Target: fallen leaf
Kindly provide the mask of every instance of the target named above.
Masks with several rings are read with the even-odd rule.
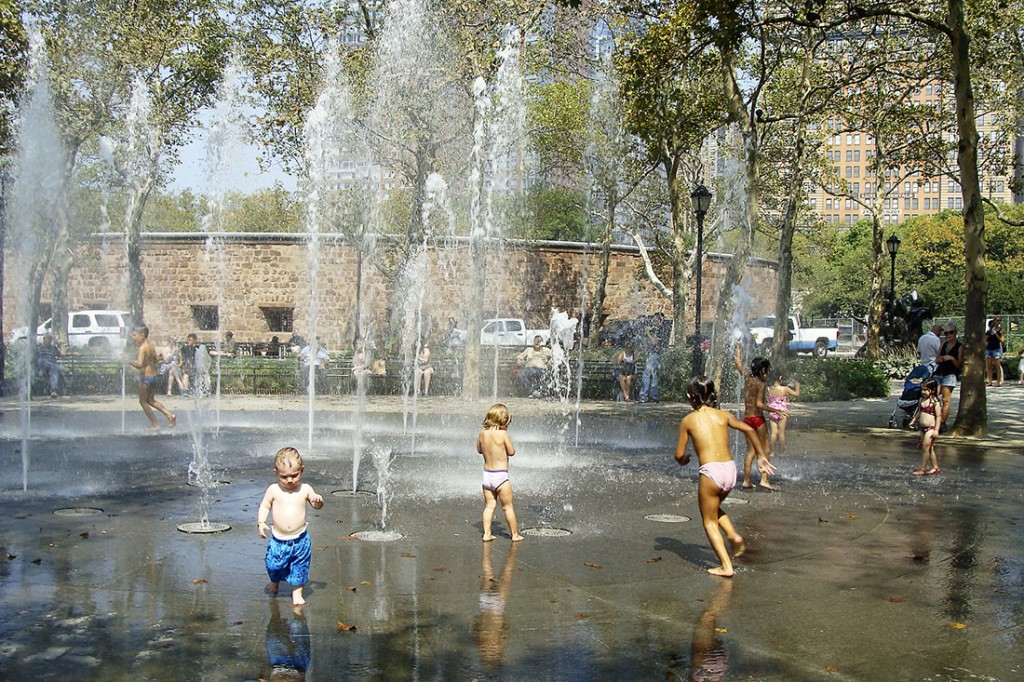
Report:
[[[36,558],[32,560],[31,561],[30,563],[38,565],[41,564],[42,559],[40,558]]]
[[[90,533],[88,532],[84,532],[80,533],[80,538],[85,539],[89,539],[90,535]]]
[[[548,601],[553,604],[558,603],[559,600],[556,598],[552,598]]]
[[[400,554],[401,557],[408,558],[415,558],[416,555],[411,552],[407,551],[405,551]]]
[[[231,623],[231,626],[236,626],[241,625],[245,622],[241,620],[238,620]]]
[[[17,555],[7,554],[6,557],[8,560],[12,560],[16,559]]]
[[[325,546],[314,546],[313,549],[315,551],[324,551],[328,548]]]
[[[837,673],[838,669],[831,665],[827,665],[825,669],[828,673]]]
[[[28,518],[26,515],[20,514],[14,517],[15,519],[22,520]]]
[[[352,535],[347,535],[349,536],[344,536],[340,539],[350,541],[358,541],[358,538]]]
[[[192,583],[197,585],[202,584],[206,584],[209,582],[205,579],[193,579]]]
[[[963,623],[958,622],[954,622],[950,624],[950,627],[954,629],[966,629],[967,625]]]
[[[591,568],[600,569],[604,568],[603,567],[603,566],[599,564],[584,562],[584,566]]]
[[[101,530],[101,535],[106,535],[108,531],[104,530],[102,532]]]
[[[859,517],[855,514],[849,514],[843,517],[843,518],[850,521],[856,520]]]
[[[448,569],[444,567],[436,567],[432,569],[435,572],[444,572],[448,571]]]
[[[917,553],[911,556],[912,560],[916,562],[925,562],[928,558],[928,553]]]
[[[828,521],[819,516],[818,518],[818,522],[821,523],[828,523]]]
[[[361,585],[369,587],[370,586],[372,586],[372,583],[370,581],[364,580],[365,581],[361,581]]]
[[[723,633],[728,633],[728,629],[724,628],[717,627],[713,629],[716,631],[714,632]]]
[[[345,589],[354,592],[358,591],[357,590],[356,586],[352,585],[348,586],[346,586]]]
[[[993,589],[994,593],[1001,594],[1007,594],[1008,592],[1007,590],[1003,589]]]
[[[159,645],[158,648],[164,649],[168,649],[172,647],[173,646],[173,642],[164,642]]]
[[[905,599],[901,597],[897,596],[890,596],[892,597],[888,597],[888,601],[892,602],[893,603],[901,603],[905,602]]]
[[[581,620],[590,618],[589,614],[580,612],[582,613],[580,613],[575,614],[576,618]]]
[[[647,563],[649,564],[658,562],[662,560],[662,556],[658,556],[647,560],[646,564]]]
[[[188,627],[192,629],[197,629],[201,627],[201,623],[190,623]]]
[[[340,632],[344,632],[357,631],[358,629],[357,625],[352,625],[346,624],[341,621],[337,621],[337,630]]]

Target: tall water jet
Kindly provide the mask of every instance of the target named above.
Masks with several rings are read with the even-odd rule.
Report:
[[[22,487],[26,492],[30,457],[29,442],[31,431],[31,387],[34,365],[39,295],[52,258],[53,246],[57,237],[58,206],[64,201],[66,153],[56,121],[50,89],[47,58],[42,35],[36,26],[29,26],[29,71],[26,84],[27,90],[16,121],[17,129],[18,151],[13,170],[13,186],[10,193],[9,210],[12,240],[27,270],[27,281],[22,290],[21,320],[28,330],[25,346],[16,356],[17,368],[20,374],[19,399],[21,421]]]
[[[313,452],[313,441],[317,368],[317,360],[323,351],[317,333],[319,310],[319,263],[321,235],[330,224],[332,209],[330,178],[341,166],[344,141],[350,126],[350,104],[337,44],[332,42],[326,51],[323,84],[315,106],[309,112],[304,129],[305,143],[304,149],[306,180],[306,215],[309,268],[309,310],[307,386],[308,406],[308,431],[307,450]]]
[[[180,531],[190,533],[209,533],[226,531],[231,527],[227,524],[209,521],[209,512],[211,495],[217,484],[212,472],[206,439],[209,429],[210,412],[209,407],[211,356],[205,344],[200,344],[195,351],[195,363],[196,369],[192,385],[193,409],[187,412],[187,418],[193,454],[188,470],[188,484],[199,489],[199,512],[197,521],[184,523],[177,526]]]
[[[241,64],[234,56],[225,69],[211,114],[206,136],[204,165],[206,206],[201,222],[201,229],[207,235],[206,252],[207,262],[212,262],[216,271],[215,288],[217,316],[214,346],[214,363],[216,386],[210,387],[214,397],[215,429],[220,432],[221,371],[224,309],[224,290],[229,285],[223,248],[223,237],[227,192],[232,170],[238,166],[235,152],[242,147],[243,138],[244,110],[243,90],[241,84]]]

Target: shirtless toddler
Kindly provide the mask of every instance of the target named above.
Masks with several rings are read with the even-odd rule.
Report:
[[[276,452],[274,469],[278,482],[269,486],[259,507],[257,528],[261,538],[267,539],[267,528],[271,530],[265,558],[266,568],[271,582],[268,588],[269,594],[277,594],[279,582],[284,580],[293,586],[292,601],[296,607],[304,604],[303,587],[307,580],[311,557],[311,542],[307,531],[306,502],[315,509],[323,508],[323,499],[310,485],[301,483],[301,476],[304,469],[301,456],[295,448],[285,447]],[[267,517],[273,512],[273,527],[267,525]]]
[[[765,404],[766,383],[771,367],[770,361],[761,357],[756,357],[751,361],[749,373],[743,366],[739,344],[735,350],[735,364],[737,369],[744,378],[744,422],[755,430],[761,451],[770,453],[768,446],[769,433],[764,416],[764,411],[777,412]],[[742,489],[752,489],[751,470],[755,455],[755,450],[752,445],[752,441],[748,440],[747,452],[744,462]],[[770,484],[767,471],[759,466],[760,478],[759,487],[769,490],[775,490],[774,486]]]
[[[484,457],[483,490],[485,504],[482,517],[483,533],[482,540],[486,542],[495,540],[496,536],[492,534],[492,522],[497,501],[500,501],[513,543],[525,539],[519,533],[513,502],[512,486],[508,474],[508,458],[514,455],[516,451],[507,430],[512,418],[505,404],[497,403],[490,407],[483,422],[483,427],[478,436],[477,451]]]
[[[716,407],[718,398],[713,381],[703,376],[693,378],[687,390],[687,397],[694,411],[681,421],[675,459],[683,467],[691,460],[685,448],[691,438],[700,463],[698,491],[698,502],[706,534],[721,564],[707,571],[713,575],[732,578],[734,571],[722,534],[728,538],[735,558],[745,551],[744,539],[736,531],[727,515],[720,513],[720,504],[736,484],[737,470],[729,449],[728,429],[732,428],[744,432],[749,446],[756,452],[759,470],[765,474],[774,473],[774,467],[769,461],[753,427],[731,414]]]

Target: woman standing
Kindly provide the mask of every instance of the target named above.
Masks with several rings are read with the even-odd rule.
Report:
[[[942,408],[941,429],[945,430],[950,410],[952,392],[955,387],[963,365],[963,345],[958,341],[956,325],[951,322],[944,327],[944,338],[936,358],[937,366],[933,377],[939,385],[942,401]]]

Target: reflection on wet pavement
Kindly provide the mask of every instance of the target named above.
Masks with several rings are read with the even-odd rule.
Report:
[[[189,439],[184,434],[120,435],[117,416],[82,411],[51,422],[39,415],[27,493],[22,493],[20,465],[0,469],[0,669],[5,680],[148,680],[359,679],[842,679],[1016,679],[1022,675],[1023,479],[1018,453],[962,443],[943,452],[943,475],[923,479],[908,474],[917,455],[912,434],[837,438],[834,433],[795,430],[780,466],[778,493],[738,491],[729,512],[744,529],[748,550],[731,582],[704,573],[715,561],[700,523],[658,523],[646,519],[696,518],[695,467],[679,469],[671,457],[677,416],[637,420],[594,415],[585,420],[580,448],[568,444],[563,413],[516,417],[517,454],[511,466],[522,527],[569,530],[558,538],[533,534],[521,543],[480,543],[479,458],[473,447],[478,420],[459,414],[420,415],[415,456],[401,430],[401,415],[372,414],[360,437],[394,450],[387,526],[402,537],[391,542],[358,542],[351,534],[381,525],[381,507],[374,495],[329,495],[322,510],[308,513],[316,544],[304,609],[296,614],[286,598],[264,595],[263,550],[254,522],[261,494],[272,477],[266,461],[279,446],[305,440],[300,421],[285,414],[224,412],[220,432],[206,443],[214,480],[209,513],[232,528],[215,535],[185,535],[176,525],[195,518],[198,491],[188,485]],[[322,491],[352,488],[352,425],[342,413],[321,423],[303,478]],[[5,436],[0,448],[8,462],[19,462],[18,439]],[[377,490],[376,470],[364,466],[358,488]],[[101,510],[90,515],[54,514],[60,508]]]

